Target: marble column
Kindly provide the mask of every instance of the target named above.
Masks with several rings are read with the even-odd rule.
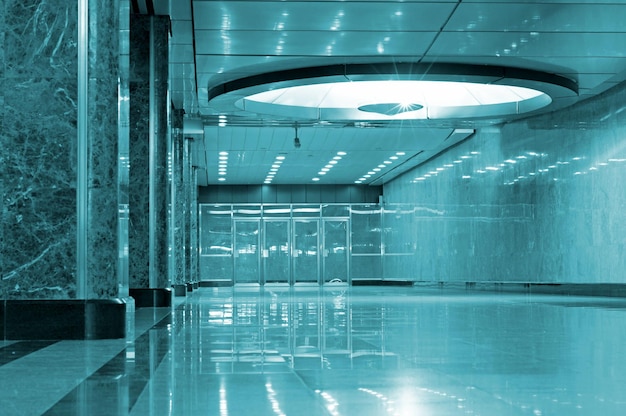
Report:
[[[180,128],[174,128],[171,141],[172,151],[172,160],[171,164],[172,168],[172,199],[170,208],[171,222],[171,252],[170,273],[172,284],[174,288],[176,296],[182,296],[186,295],[187,273],[186,261],[187,257],[186,240],[186,211],[187,207],[184,180],[185,145],[186,141],[183,134],[182,123],[182,116],[180,122]]]
[[[76,139],[77,83],[77,13],[76,2],[60,1],[41,2],[8,0],[2,3],[0,14],[2,29],[0,36],[4,53],[0,55],[0,87],[2,91],[2,127],[0,135],[0,164],[3,196],[2,225],[2,294],[4,299],[61,299],[76,298]]]
[[[162,16],[133,15],[131,21],[131,122],[130,220],[130,279],[131,293],[136,299],[151,298],[157,294],[165,296],[161,289],[169,287],[167,255],[167,197],[167,142],[169,138],[168,123],[169,108],[167,98],[169,18]]]
[[[124,151],[127,147],[128,112],[124,108],[127,74],[127,57],[122,49],[128,42],[129,2],[125,0],[103,3],[64,0],[32,1],[8,0],[0,4],[2,53],[0,78],[2,118],[0,152],[3,199],[2,244],[2,290],[5,337],[20,336],[19,329],[38,325],[44,333],[31,335],[48,339],[69,337],[88,338],[125,333],[125,322],[127,284],[123,267],[127,255],[124,223],[125,197],[127,193]],[[123,311],[121,327],[104,333],[97,327],[98,319],[114,323],[100,308],[108,309],[108,305]],[[51,304],[36,301],[60,300]],[[56,325],[56,332],[44,332]]]
[[[198,241],[199,235],[198,227],[199,219],[198,190],[198,172],[195,166],[192,166],[191,176],[191,180],[189,193],[190,197],[189,211],[190,221],[190,268],[189,270],[190,276],[195,288],[197,288],[199,283],[199,245]]]
[[[89,3],[89,43],[87,109],[87,167],[88,207],[87,248],[87,273],[85,285],[85,298],[104,298],[128,295],[128,271],[118,269],[118,262],[122,267],[127,267],[127,240],[122,237],[128,232],[124,228],[128,207],[128,96],[128,73],[121,73],[120,46],[129,44],[120,39],[120,24],[124,25],[122,34],[129,37],[129,2],[118,0],[113,2]],[[123,55],[126,59],[124,71],[128,71],[128,50]],[[118,112],[120,104],[126,106]]]

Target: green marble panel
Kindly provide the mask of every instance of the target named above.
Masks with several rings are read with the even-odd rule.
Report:
[[[76,208],[75,189],[76,182],[75,159],[76,116],[76,86],[69,81],[50,78],[25,79],[13,77],[5,80],[4,101],[0,153],[3,184],[3,237],[6,244],[2,244],[3,273],[2,290],[7,298],[71,298],[75,296],[75,240]]]
[[[65,0],[5,0],[4,8],[5,30],[5,68],[7,77],[54,78],[52,79],[75,78],[77,69],[77,2]]]

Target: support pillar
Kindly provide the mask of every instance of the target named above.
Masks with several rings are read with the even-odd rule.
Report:
[[[130,85],[131,97],[131,116],[130,227],[130,263],[129,267],[131,294],[135,299],[137,307],[147,306],[156,307],[171,306],[171,292],[168,272],[167,193],[167,143],[169,138],[168,123],[169,108],[167,99],[169,18],[164,16],[131,15],[131,68],[133,68]]]
[[[128,33],[129,1],[118,0],[105,5],[85,0],[61,0],[37,3],[34,7],[20,2],[3,3],[0,22],[5,46],[10,45],[4,52],[5,69],[0,75],[2,127],[0,150],[3,204],[1,263],[2,267],[0,336],[9,339],[83,339],[124,337],[127,329],[126,312],[133,309],[133,301],[128,296],[126,223],[128,113],[127,109]],[[11,22],[11,27],[21,27],[20,31],[9,30],[3,22]]]

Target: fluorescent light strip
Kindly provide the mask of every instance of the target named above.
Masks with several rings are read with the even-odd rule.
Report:
[[[399,151],[394,154],[380,164],[368,171],[367,174],[363,175],[357,180],[354,181],[355,184],[359,184],[365,182],[370,179],[372,175],[375,175],[390,165],[391,165],[402,156],[406,156],[406,152]]]
[[[281,155],[277,155],[268,172],[264,181],[264,184],[271,184],[283,162],[285,160],[285,156]]]
[[[225,177],[227,174],[228,159],[229,153],[226,151],[220,151],[218,154],[218,181],[221,182],[227,181]]]
[[[329,173],[333,167],[335,167],[343,157],[348,154],[344,151],[338,151],[325,166],[318,171],[317,176],[313,177],[311,181],[317,182],[321,180],[320,176],[323,176]]]

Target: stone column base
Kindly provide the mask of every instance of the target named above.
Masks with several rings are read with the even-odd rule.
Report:
[[[126,315],[127,303],[121,299],[116,299],[60,300],[3,300],[0,309],[0,334],[7,340],[74,340],[117,339],[126,337]]]

